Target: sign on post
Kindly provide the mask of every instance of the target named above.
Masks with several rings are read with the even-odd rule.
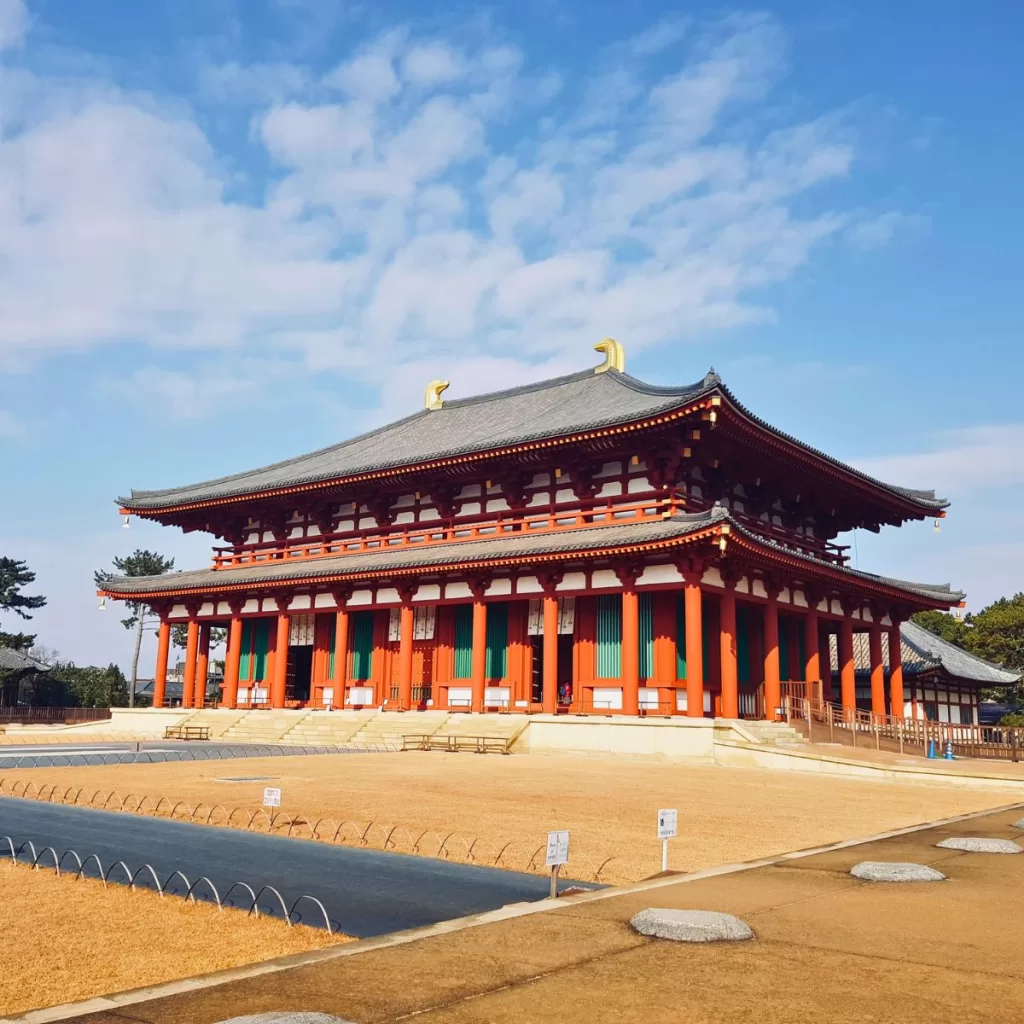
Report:
[[[677,836],[677,809],[660,809],[658,812],[658,838],[664,840]]]
[[[668,840],[677,836],[677,809],[659,809],[657,826],[658,838],[662,840],[662,871],[668,871]]]
[[[281,788],[267,787],[264,790],[263,805],[266,807],[281,807]]]
[[[569,830],[553,831],[547,834],[546,858],[545,865],[551,868],[551,879],[549,897],[554,899],[557,895],[557,880],[559,872],[561,866],[569,862]]]

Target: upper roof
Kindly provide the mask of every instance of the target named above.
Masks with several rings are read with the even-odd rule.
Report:
[[[645,420],[715,394],[725,396],[739,412],[765,430],[869,484],[920,507],[925,514],[948,505],[932,491],[909,490],[880,482],[802,443],[757,418],[737,402],[712,369],[702,380],[688,386],[664,387],[651,385],[614,369],[598,373],[588,370],[508,390],[444,402],[442,409],[426,410],[327,448],[250,471],[187,486],[157,490],[137,491],[119,500],[123,508],[142,512],[214,501],[421,464],[452,457],[484,453],[512,445],[563,438],[573,434]]]
[[[952,677],[985,685],[1004,685],[1016,683],[1021,677],[1021,673],[1002,668],[967,652],[911,621],[901,623],[902,662],[906,676],[912,677],[933,669],[940,669]],[[854,648],[855,668],[860,675],[866,675],[870,669],[870,654],[867,634],[859,633],[855,635]],[[830,640],[833,670],[838,671],[838,654],[835,636]]]
[[[570,558],[577,553],[591,555],[676,546],[708,531],[729,532],[732,541],[744,542],[749,551],[795,559],[817,576],[837,574],[876,590],[900,593],[915,603],[948,607],[961,601],[965,595],[946,584],[927,584],[897,580],[825,562],[766,540],[743,526],[724,507],[716,506],[701,513],[679,513],[667,519],[580,528],[534,534],[510,534],[484,539],[419,545],[336,556],[269,562],[222,569],[209,568],[147,577],[118,577],[107,580],[102,592],[116,598],[159,597],[170,594],[223,592],[233,589],[269,587],[291,584],[318,585],[349,579],[371,579],[457,566],[469,569]]]

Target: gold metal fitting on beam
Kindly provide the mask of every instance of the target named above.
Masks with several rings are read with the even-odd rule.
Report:
[[[450,386],[450,381],[444,380],[435,380],[429,383],[425,391],[424,406],[426,410],[440,410],[443,406],[443,401],[440,394]]]
[[[595,369],[595,373],[601,373],[613,369],[625,373],[625,357],[624,348],[621,343],[611,338],[604,338],[594,346],[595,350],[605,355],[605,361]]]

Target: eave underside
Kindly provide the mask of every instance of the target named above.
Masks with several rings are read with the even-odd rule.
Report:
[[[163,601],[167,599],[302,589],[326,590],[368,580],[419,579],[441,575],[479,576],[519,569],[564,568],[579,563],[700,562],[722,566],[749,567],[779,580],[801,579],[824,591],[844,594],[863,601],[878,600],[910,609],[947,608],[961,602],[964,595],[944,585],[919,584],[874,575],[830,564],[767,542],[745,529],[724,510],[716,508],[706,513],[676,515],[669,519],[623,525],[575,529],[546,535],[506,535],[492,539],[429,545],[226,569],[204,569],[161,576],[111,579],[101,593],[116,599]]]

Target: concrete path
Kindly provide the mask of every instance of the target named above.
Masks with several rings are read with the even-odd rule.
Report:
[[[30,744],[0,747],[0,770],[41,767],[65,767],[198,760],[215,760],[252,757],[313,755],[318,754],[357,754],[375,752],[365,748],[341,745],[286,745],[274,743],[191,742],[167,740],[153,741],[133,741]]]
[[[143,995],[99,1001],[78,1009],[80,1024],[209,1024],[242,1015],[281,1010],[325,1012],[361,1024],[415,1021],[428,1024],[596,1024],[757,1021],[761,1024],[872,1024],[1000,1024],[1021,1019],[1024,979],[1019,923],[1024,913],[1024,857],[996,857],[938,849],[935,843],[951,835],[1011,836],[1019,807],[859,845],[847,844],[809,856],[785,857],[764,866],[694,879],[661,879],[622,893],[609,891],[437,928],[427,937],[401,936],[288,958],[288,962],[236,970],[208,987],[186,982]],[[736,914],[755,930],[752,941],[695,946],[646,938],[629,928],[630,917],[646,907],[706,909]],[[951,880],[929,885],[863,883],[849,877],[850,866],[863,859],[913,861],[938,865]],[[27,1015],[30,1022],[61,1018],[67,1010]]]
[[[334,926],[347,934],[365,938],[498,908],[509,903],[541,899],[547,895],[548,881],[543,877],[411,856],[373,851],[118,813],[47,804],[19,798],[0,798],[0,847],[7,848],[1,837],[10,836],[15,846],[31,840],[37,852],[49,845],[59,854],[73,848],[82,859],[96,853],[106,869],[120,860],[133,870],[145,863],[151,864],[162,882],[178,869],[192,881],[206,875],[223,895],[235,881],[244,881],[256,891],[268,884],[279,890],[289,906],[303,893],[317,897],[325,906]],[[309,924],[320,923],[308,903],[299,907]]]

